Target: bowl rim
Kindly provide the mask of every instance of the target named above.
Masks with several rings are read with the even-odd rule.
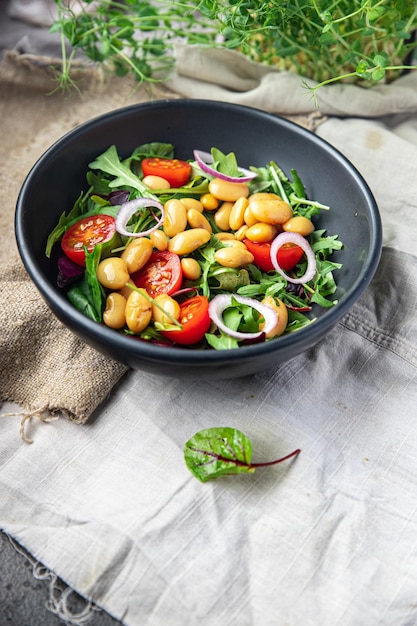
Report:
[[[34,163],[24,180],[17,198],[15,214],[15,234],[18,250],[25,268],[43,298],[55,314],[61,321],[69,319],[85,336],[96,337],[101,345],[108,343],[116,344],[119,351],[128,351],[132,356],[152,360],[160,360],[174,364],[178,362],[192,364],[216,365],[225,361],[232,362],[261,355],[265,356],[278,350],[285,350],[304,343],[314,344],[318,338],[333,327],[347,312],[365,290],[375,273],[379,263],[382,251],[382,223],[377,204],[367,183],[362,175],[346,156],[326,140],[293,121],[276,114],[245,105],[202,99],[163,99],[150,102],[137,103],[116,109],[94,117],[84,122],[66,133],[52,144]],[[132,337],[117,332],[89,319],[71,305],[63,294],[57,293],[43,273],[33,256],[24,235],[25,199],[38,168],[84,131],[115,119],[137,112],[166,107],[174,109],[180,107],[230,109],[261,118],[272,120],[323,148],[350,171],[371,209],[368,215],[371,235],[371,242],[361,275],[353,284],[348,294],[344,298],[317,320],[305,327],[293,333],[279,337],[271,341],[242,346],[234,350],[199,350],[177,346],[161,346],[141,340],[132,341]]]

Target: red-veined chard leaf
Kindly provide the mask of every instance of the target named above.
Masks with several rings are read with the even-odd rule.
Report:
[[[231,474],[254,473],[254,468],[277,464],[298,454],[300,450],[298,449],[286,456],[273,461],[260,463],[252,463],[252,444],[248,437],[239,430],[229,427],[217,427],[199,431],[190,439],[186,443],[184,447],[184,457],[186,465],[196,478],[202,482],[222,476]]]

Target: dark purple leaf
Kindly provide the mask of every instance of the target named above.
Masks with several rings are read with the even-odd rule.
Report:
[[[58,266],[57,285],[61,288],[65,288],[73,284],[78,281],[82,278],[84,272],[84,268],[72,262],[69,258],[65,256],[61,256],[58,260],[57,264]]]
[[[122,205],[123,204],[128,201],[129,197],[129,193],[128,191],[120,190],[115,190],[117,191],[113,191],[108,195],[108,199],[111,205],[116,206]]]

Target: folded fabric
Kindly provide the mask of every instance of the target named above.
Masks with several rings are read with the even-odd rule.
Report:
[[[15,259],[3,267],[0,282],[0,317],[2,324],[0,339],[0,402],[12,401],[22,406],[28,413],[40,416],[61,413],[76,423],[84,423],[105,398],[127,370],[126,366],[105,357],[80,340],[60,323],[43,301],[19,260]]]
[[[417,110],[417,71],[406,74],[390,84],[379,84],[370,89],[348,84],[334,84],[322,87],[316,93],[316,101],[308,87],[313,87],[316,83],[290,72],[280,71],[262,64],[251,61],[237,52],[230,50],[205,48],[178,44],[175,52],[176,62],[175,73],[168,83],[172,89],[186,97],[195,98],[204,98],[251,106],[275,113],[286,114],[306,114],[318,109],[321,114],[339,116],[379,117],[387,114],[404,113]]]
[[[133,371],[112,395],[100,417],[76,429],[66,419],[36,428],[33,447],[22,446],[9,423],[2,421],[2,466],[0,474],[0,525],[47,566],[128,626],[218,626],[276,626],[281,624],[310,626],[407,625],[416,624],[415,586],[417,566],[415,486],[417,478],[416,380],[417,354],[417,258],[385,247],[374,281],[337,327],[316,347],[277,368],[243,379],[211,381],[176,380]],[[253,475],[227,477],[202,485],[187,471],[182,454],[183,444],[200,429],[227,425],[242,430],[253,442],[253,461],[268,461],[301,447],[301,454],[293,462],[256,470]]]

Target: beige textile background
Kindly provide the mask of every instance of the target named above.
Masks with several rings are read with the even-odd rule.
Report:
[[[20,188],[27,174],[36,161],[53,143],[78,125],[105,112],[155,97],[167,96],[160,91],[151,94],[128,81],[105,80],[98,70],[80,69],[76,75],[83,94],[64,95],[58,90],[51,67],[57,60],[8,52],[0,65],[0,135],[1,139],[0,174],[1,201],[0,222],[1,245],[0,316],[1,322],[0,345],[0,401],[10,401],[19,404],[23,410],[21,433],[25,440],[30,441],[24,429],[26,419],[35,416],[41,419],[49,419],[51,415],[62,414],[78,423],[84,423],[105,399],[127,370],[125,366],[101,355],[81,341],[64,327],[51,313],[27,275],[19,258],[14,235],[14,210]]]

